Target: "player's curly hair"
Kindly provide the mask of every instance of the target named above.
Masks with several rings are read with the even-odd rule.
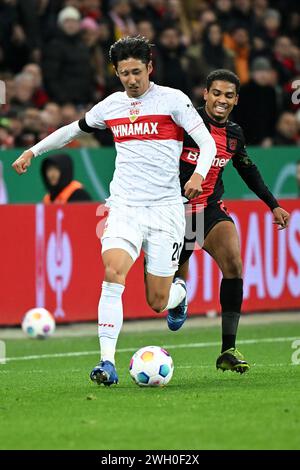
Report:
[[[235,85],[236,87],[236,93],[239,94],[240,88],[240,81],[237,75],[232,72],[232,71],[225,69],[218,69],[214,71],[213,71],[207,76],[206,83],[206,87],[209,92],[209,90],[213,82],[217,80],[222,81],[226,81]]]
[[[153,45],[144,37],[139,36],[135,37],[128,37],[122,38],[115,42],[110,48],[109,53],[109,57],[114,66],[117,68],[118,62],[130,58],[138,59],[147,65],[150,61],[152,57],[151,50]]]

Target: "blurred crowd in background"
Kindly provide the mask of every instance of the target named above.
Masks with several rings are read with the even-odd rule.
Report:
[[[275,145],[300,145],[300,0],[57,0],[0,0],[0,78],[6,85],[5,103],[0,106],[0,148],[30,147],[56,129],[82,117],[91,106],[122,87],[109,61],[108,53],[110,45],[120,37],[142,35],[154,43],[153,52],[154,70],[150,79],[158,84],[178,88],[190,96],[196,106],[203,104],[203,94],[207,73],[219,68],[226,68],[236,72],[241,81],[240,99],[232,117],[244,128],[247,144],[268,147]],[[86,146],[113,145],[110,131],[99,131],[72,143],[73,147]]]

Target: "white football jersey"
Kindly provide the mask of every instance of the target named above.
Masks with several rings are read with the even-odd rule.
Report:
[[[179,179],[179,161],[182,150],[183,138],[183,128],[189,133],[204,124],[188,97],[179,90],[157,85],[151,82],[148,90],[141,96],[137,98],[130,98],[126,92],[116,92],[94,106],[84,117],[89,127],[101,129],[110,128],[113,134],[117,153],[115,171],[110,187],[110,197],[108,201],[112,203],[120,203],[132,206],[164,205],[181,202],[181,195]]]

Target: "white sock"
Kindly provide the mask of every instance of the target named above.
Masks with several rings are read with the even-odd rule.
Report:
[[[98,332],[100,347],[101,360],[107,360],[115,364],[115,355],[116,345],[123,321],[123,313],[122,296],[124,289],[123,285],[104,281],[102,284],[102,291],[98,308]]]
[[[179,284],[172,283],[171,286],[169,296],[168,303],[164,311],[170,309],[170,308],[174,308],[183,300],[186,295],[186,291],[182,285],[178,283]]]

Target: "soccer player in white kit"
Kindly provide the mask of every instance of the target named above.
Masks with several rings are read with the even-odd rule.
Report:
[[[148,79],[152,71],[151,46],[145,38],[126,38],[115,42],[110,49],[110,58],[125,91],[114,93],[97,104],[80,120],[59,129],[25,152],[12,165],[19,174],[25,173],[33,158],[47,151],[62,147],[82,133],[109,127],[113,134],[117,152],[115,172],[110,187],[110,196],[107,202],[109,214],[102,237],[102,256],[105,273],[98,310],[98,330],[100,345],[100,363],[92,370],[90,377],[97,384],[109,385],[119,382],[115,366],[115,350],[123,319],[122,295],[125,287],[127,274],[143,249],[145,257],[145,281],[147,302],[155,312],[159,313],[172,308],[176,315],[168,318],[168,325],[171,330],[178,330],[185,321],[187,313],[186,287],[184,281],[178,278],[172,281],[177,268],[185,231],[185,219],[179,180],[179,161],[183,144],[183,128],[202,150],[202,156],[185,188],[185,197],[194,198],[201,194],[201,184],[209,170],[216,152],[215,142],[187,96],[179,90],[156,85]]]

